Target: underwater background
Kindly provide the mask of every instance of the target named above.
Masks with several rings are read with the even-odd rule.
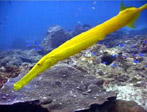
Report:
[[[10,1],[0,1],[0,49],[8,49],[19,48],[20,44],[19,40],[20,41],[24,43],[21,44],[21,49],[23,45],[25,49],[26,44],[24,44],[28,41],[36,41],[40,42],[46,35],[46,33],[47,29],[51,26],[58,25],[62,26],[63,28],[69,31],[75,29],[75,27],[79,24],[88,24],[92,26],[93,27],[97,25],[102,23],[107,20],[119,13],[120,5],[121,1],[109,1],[105,0],[99,1],[49,1],[26,1],[28,0],[20,1],[15,1],[8,0]],[[140,17],[136,24],[136,28],[139,29],[147,27],[147,20],[146,22],[147,14],[146,16],[147,11],[143,11],[145,12],[142,12]],[[123,3],[127,6],[133,6],[138,7],[146,3],[146,1],[142,1],[137,0],[139,1],[124,1]],[[13,44],[18,43],[18,46]]]
[[[127,7],[139,7],[147,3],[147,0],[84,0],[42,0],[21,0],[23,1],[15,0],[0,0],[0,112],[147,112],[147,10],[142,11],[135,24],[135,28],[124,27],[110,34],[103,40],[84,50],[79,53],[59,62],[47,70],[36,77],[28,84],[19,90],[15,91],[13,85],[32,69],[33,66],[44,56],[71,38],[96,26],[117,15],[120,11],[120,7],[122,3]],[[40,69],[34,69],[35,73]]]

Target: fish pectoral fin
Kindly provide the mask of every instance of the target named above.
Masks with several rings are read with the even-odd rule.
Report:
[[[128,8],[132,8],[130,7],[126,7],[123,3],[122,1],[120,8],[120,11],[122,11]]]
[[[135,28],[135,23],[139,17],[140,15],[140,13],[138,13],[138,14],[134,16],[134,17],[126,26],[131,28]],[[133,8],[131,7],[127,7],[122,3],[121,2],[120,11],[126,10],[128,8]]]
[[[125,26],[132,28],[135,28],[135,23],[139,17],[140,15],[140,13],[136,15],[132,20],[133,21],[128,22],[130,23]]]

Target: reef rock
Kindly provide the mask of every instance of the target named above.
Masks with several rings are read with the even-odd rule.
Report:
[[[63,43],[68,40],[72,37],[72,35],[61,27],[57,25],[57,26],[50,27],[47,32],[47,34],[46,38],[44,38],[43,42],[42,40],[42,45],[44,49],[44,50],[49,51],[57,47]]]
[[[11,77],[15,77],[19,75],[20,71],[19,67],[13,66],[4,66],[6,67],[2,66],[1,68],[0,66],[0,89],[6,81]]]
[[[89,75],[84,72],[81,71],[72,67],[65,65],[56,66],[52,67],[52,68],[36,78],[23,88],[21,90],[15,91],[13,89],[13,84],[21,78],[25,73],[20,75],[19,77],[11,79],[4,85],[0,91],[0,107],[1,111],[6,111],[3,109],[9,109],[5,107],[7,106],[16,105],[19,103],[24,103],[30,101],[28,102],[39,101],[36,103],[38,103],[44,106],[49,110],[47,111],[56,112],[71,112],[78,111],[80,112],[80,110],[89,109],[89,106],[93,104],[102,105],[106,102],[112,101],[112,99],[115,99],[116,95],[114,92],[106,92],[103,86],[104,81],[95,77]],[[21,106],[17,108],[19,108],[23,111]]]
[[[13,65],[19,66],[24,62],[30,63],[34,63],[38,61],[42,56],[37,53],[38,52],[33,49],[28,50],[24,50],[16,49],[18,50],[13,50],[2,52],[0,54],[1,58],[0,56],[0,66],[15,66]]]
[[[77,25],[75,29],[72,33],[73,33],[73,36],[75,36],[90,29],[92,27],[90,25],[86,24],[82,25],[81,24]]]
[[[146,77],[147,71],[146,65],[147,61],[146,55],[144,52],[143,56],[138,56],[138,54],[134,56],[130,54],[125,52],[126,51],[121,49],[115,48],[106,48],[106,47],[102,45],[97,44],[85,50],[80,53],[65,60],[58,63],[65,63],[71,65],[80,70],[91,75],[104,80],[104,86],[106,90],[111,91],[116,91],[118,94],[117,99],[130,100],[137,102],[140,105],[146,108],[147,102],[147,91],[146,87],[147,83],[146,84],[147,75]],[[136,59],[140,60],[137,63],[133,60],[138,60]]]
[[[144,109],[135,102],[133,101],[127,101],[121,100],[117,100],[113,103],[115,104],[111,107],[110,111],[113,112],[146,112]]]

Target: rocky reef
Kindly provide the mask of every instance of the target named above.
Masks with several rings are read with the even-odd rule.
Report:
[[[14,112],[18,111],[25,112],[69,112],[146,112],[147,108],[147,75],[147,37],[146,33],[140,33],[140,32],[131,34],[132,31],[125,32],[121,31],[115,32],[110,35],[103,41],[94,45],[86,50],[60,62],[50,69],[43,73],[30,83],[22,89],[17,91],[13,91],[13,84],[17,81],[30,70],[35,63],[45,54],[53,49],[57,47],[64,42],[74,36],[84,31],[88,30],[92,26],[88,25],[78,25],[74,31],[65,31],[62,27],[58,26],[50,27],[47,33],[47,35],[42,41],[40,45],[37,45],[42,49],[36,49],[32,48],[24,50],[15,49],[7,51],[0,52],[0,110],[3,112]]]
[[[47,32],[47,35],[42,42],[42,47],[43,45],[44,50],[48,51],[48,52],[57,47],[63,43],[71,38],[73,36],[69,33],[71,32],[68,32],[61,27],[57,25],[57,26],[50,27]]]

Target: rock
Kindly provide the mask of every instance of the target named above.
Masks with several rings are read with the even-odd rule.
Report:
[[[114,32],[110,34],[103,40],[98,43],[103,44],[109,48],[112,48],[117,46],[121,43],[122,39],[124,39],[126,37],[126,33],[123,31],[119,31],[121,30]]]
[[[68,40],[72,37],[72,35],[61,27],[57,25],[57,26],[50,27],[48,30],[46,38],[44,38],[43,42],[42,40],[42,45],[45,51],[49,51],[48,52],[57,47],[63,43]]]
[[[106,65],[110,65],[115,59],[113,56],[107,53],[104,53],[104,54],[101,59],[102,64],[103,63],[106,63]]]
[[[133,101],[128,101],[120,100],[116,100],[114,103],[114,104],[110,110],[109,112],[147,112],[147,111],[146,111],[140,106],[135,102]]]
[[[28,102],[16,103],[12,105],[0,105],[0,111],[3,112],[47,112],[49,111],[45,108],[41,107],[41,105],[37,104],[40,102],[36,101],[32,101]]]
[[[75,29],[74,31],[70,32],[68,32],[60,26],[58,25],[54,26],[49,28],[47,32],[47,35],[42,42],[43,49],[48,52],[49,52],[53,49],[57,47],[66,41],[79,34],[85,31],[86,31],[91,28],[91,26],[87,24],[83,24],[85,25],[78,25]]]
[[[106,45],[97,44],[69,58],[58,63],[59,68],[56,66],[44,73],[42,73],[46,76],[40,76],[33,81],[27,86],[23,89],[16,92],[12,91],[12,83],[16,82],[19,78],[11,79],[9,83],[8,81],[0,92],[4,94],[0,94],[1,102],[5,105],[3,101],[6,101],[8,106],[14,105],[21,102],[27,102],[35,104],[34,101],[39,100],[40,105],[47,106],[48,110],[60,111],[64,112],[68,108],[70,112],[75,109],[78,112],[88,112],[92,111],[101,112],[107,112],[110,108],[113,101],[108,99],[110,93],[106,91],[113,91],[117,92],[117,99],[128,100],[133,100],[146,109],[147,109],[147,91],[146,87],[147,71],[147,45],[146,34],[144,35],[137,33],[134,36],[130,31],[126,32],[119,31],[113,33],[106,38],[102,43]],[[14,70],[10,67],[16,66],[19,72],[21,71],[23,76],[42,56],[58,46],[60,44],[72,37],[89,29],[91,27],[88,25],[78,25],[74,31],[68,32],[59,26],[49,28],[47,37],[42,41],[43,48],[39,45],[35,46],[41,48],[38,50],[33,49],[25,50],[11,50],[3,52],[0,52],[0,87],[6,82],[8,78],[16,76],[17,70],[12,71]],[[105,97],[101,102],[98,101],[99,97],[95,100],[95,96],[99,95],[101,91],[101,97]],[[106,98],[108,101],[109,107],[103,105],[106,103]],[[100,110],[101,106],[108,108],[106,109]],[[121,42],[125,46],[120,46]],[[130,107],[130,109],[134,109],[134,107]],[[127,109],[126,112],[131,110]],[[88,101],[88,104],[84,103]],[[80,104],[80,107],[76,106]],[[108,62],[106,65],[105,61]],[[124,112],[124,106],[123,109],[121,108]],[[106,93],[106,97],[105,96],[104,93]],[[67,64],[71,66],[67,66]],[[44,74],[48,74],[47,76]]]
[[[109,35],[102,41],[100,43],[105,45],[109,48],[116,47],[118,47],[118,49],[122,50],[128,53],[134,53],[136,54],[141,52],[142,53],[147,53],[147,41],[146,37],[147,39],[147,34],[145,33],[140,33],[143,31],[143,32],[147,30],[145,29],[141,29],[143,30],[126,31],[127,32],[123,31],[117,31]],[[120,47],[120,43],[121,45],[123,42],[124,46],[125,47]]]
[[[143,28],[138,30],[132,29],[134,30],[129,31],[129,34],[133,36],[138,35],[147,35],[147,28]]]
[[[2,87],[7,80],[11,77],[11,78],[14,77],[18,76],[20,72],[20,71],[19,67],[13,66],[4,66],[6,67],[2,66],[0,69],[0,89]]]
[[[65,112],[72,112],[81,110],[85,109],[89,109],[89,105],[96,104],[101,105],[110,98],[115,98],[116,94],[113,92],[106,92],[104,88],[103,87],[103,81],[92,76],[87,75],[83,72],[79,70],[72,67],[65,65],[61,65],[63,66],[57,66],[53,67],[42,74],[32,81],[26,86],[20,90],[16,91],[13,90],[13,84],[20,79],[20,77],[25,74],[21,74],[19,77],[12,79],[9,80],[0,91],[0,105],[13,105],[17,103],[23,102],[34,101],[39,100],[40,105],[45,105],[45,107],[47,107],[49,111],[57,111],[59,110]]]
[[[90,25],[86,24],[83,25],[79,24],[79,26],[78,24],[73,32],[73,36],[75,36],[90,29],[92,27]]]
[[[28,50],[24,50],[16,49],[18,50],[13,50],[0,53],[2,54],[2,56],[0,61],[0,65],[3,66],[15,66],[13,65],[19,66],[24,62],[30,63],[34,63],[38,61],[42,56],[37,53],[38,52],[32,49]]]
[[[146,56],[147,56],[145,53],[141,58],[137,55],[133,56],[130,54],[125,52],[125,50],[116,48],[106,48],[104,45],[96,44],[86,50],[85,50],[80,53],[65,60],[61,62],[58,63],[62,64],[64,63],[70,65],[89,74],[98,78],[100,78],[104,79],[104,87],[108,90],[115,91],[118,93],[118,97],[119,99],[128,100],[132,100],[136,102],[140,105],[142,106],[146,105],[147,99],[147,94],[146,83],[147,75],[146,77],[147,72],[146,67],[147,60]],[[135,58],[136,59],[141,59],[139,63],[134,63]],[[103,62],[107,61],[111,63],[110,64],[106,64]],[[145,36],[141,37],[144,38],[144,37]]]
[[[134,101],[143,107],[146,107],[147,103],[147,90],[145,89],[143,88],[145,88],[147,83],[146,83],[143,85],[142,83],[141,87],[135,87],[131,84],[127,84],[129,83],[125,84],[122,86],[123,85],[113,84],[113,87],[112,85],[105,89],[108,91],[115,91],[119,94],[117,94],[117,99],[121,99],[129,101]]]

